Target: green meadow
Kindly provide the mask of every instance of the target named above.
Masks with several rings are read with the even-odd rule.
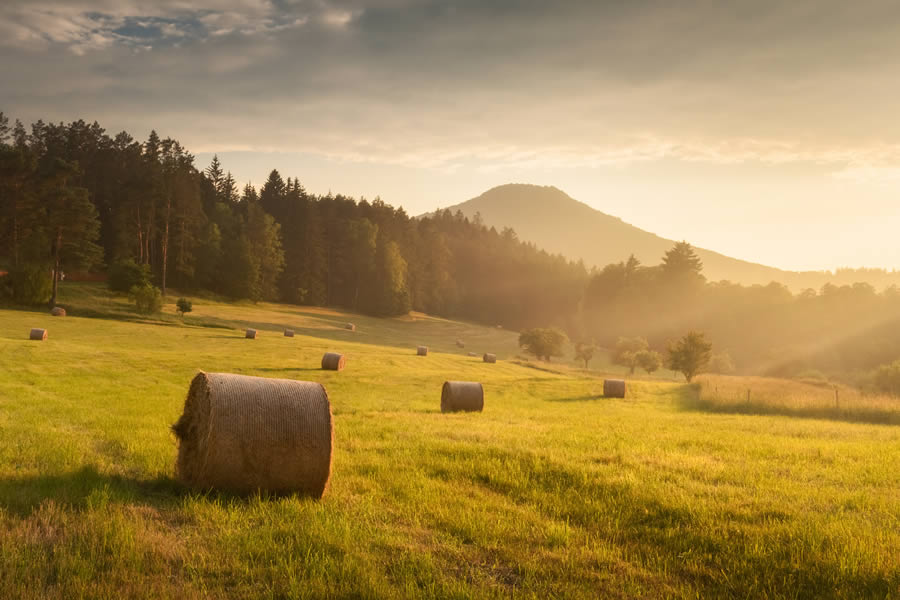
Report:
[[[56,319],[43,311],[0,309],[0,598],[900,598],[900,426],[803,415],[713,409],[696,399],[698,387],[662,380],[634,380],[624,401],[601,398],[604,364],[593,364],[591,370],[517,359],[517,333],[417,315],[396,319],[373,319],[326,309],[194,299],[194,311],[183,319],[174,313],[174,294],[160,317],[145,318],[131,312],[128,302],[97,285],[65,284],[60,297],[70,316]],[[186,491],[174,480],[175,438],[169,428],[181,413],[190,379],[200,370],[315,381],[326,385],[334,414],[335,440],[331,485],[321,501],[295,497],[243,497]],[[447,379],[484,382],[484,413],[441,414],[441,384]],[[341,351],[349,357],[345,372],[324,372],[318,366],[325,351]],[[30,327],[47,327],[50,339],[40,343],[27,340]],[[468,351],[497,353],[497,365],[466,356]],[[260,331],[257,340],[243,339],[246,326]],[[415,356],[418,343],[430,346],[428,357]],[[283,328],[294,328],[297,337],[282,337]],[[342,329],[347,321],[357,324],[356,333]]]

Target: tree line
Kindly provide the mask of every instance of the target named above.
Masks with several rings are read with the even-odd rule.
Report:
[[[783,375],[818,369],[826,372],[869,369],[900,358],[900,291],[892,286],[879,292],[865,282],[793,293],[781,284],[747,286],[705,280],[701,261],[688,243],[678,243],[654,266],[643,265],[635,259],[592,269],[519,240],[514,230],[487,228],[478,220],[444,211],[416,219],[382,201],[308,193],[298,178],[285,178],[274,169],[260,188],[239,185],[216,157],[203,169],[177,140],[153,132],[142,142],[123,132],[110,136],[97,122],[33,123],[29,128],[0,114],[0,269],[10,273],[0,281],[0,290],[21,301],[56,303],[59,278],[65,272],[88,270],[119,273],[142,268],[164,296],[171,287],[185,293],[207,290],[233,298],[334,306],[386,317],[414,310],[514,329],[558,327],[574,341],[581,361],[597,347],[614,348],[619,338],[644,338],[649,347],[662,349],[688,331],[700,331],[742,371]],[[635,350],[652,369],[657,357]]]
[[[300,181],[273,170],[262,187],[240,186],[216,157],[206,168],[198,168],[192,155],[176,140],[153,133],[142,143],[125,132],[110,136],[97,122],[35,123],[29,128],[0,114],[0,268],[9,271],[8,292],[21,301],[57,301],[57,284],[63,272],[145,267],[164,296],[171,287],[188,292],[207,290],[237,299],[276,300],[300,304],[337,306],[374,315],[397,315],[413,310],[517,328],[536,322],[557,322],[559,315],[573,316],[589,273],[583,265],[549,254],[518,239],[512,230],[500,231],[445,211],[417,220],[377,199],[370,201],[340,195],[307,193]]]

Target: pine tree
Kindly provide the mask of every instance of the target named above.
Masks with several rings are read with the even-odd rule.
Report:
[[[52,160],[50,165],[45,165],[39,194],[43,213],[43,226],[51,246],[53,277],[53,288],[50,305],[54,307],[58,293],[58,283],[63,268],[88,268],[100,261],[102,250],[95,242],[98,238],[100,225],[96,209],[90,200],[87,189],[70,185],[70,180],[77,176],[77,166],[57,158]]]

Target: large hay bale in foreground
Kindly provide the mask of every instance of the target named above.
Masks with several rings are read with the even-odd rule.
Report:
[[[318,383],[220,373],[201,373],[192,380],[182,415],[172,429],[179,441],[176,475],[181,482],[195,489],[219,489],[239,493],[262,491],[274,493],[299,493],[321,498],[330,479],[333,442],[333,423],[330,405],[325,388]]]
[[[481,383],[475,382],[447,381],[443,384],[441,399],[441,411],[446,412],[469,411],[483,411],[484,401],[483,387]]]
[[[255,339],[257,335],[257,330],[253,329],[247,329],[245,335],[245,339]]]
[[[356,325],[352,323],[347,323],[344,328],[350,331],[356,331]]]
[[[287,328],[284,332],[284,336],[287,337],[294,337],[295,333],[294,330],[288,329]]]
[[[333,370],[340,371],[345,368],[346,359],[344,355],[337,353],[329,352],[324,354],[321,364],[321,368],[324,370]]]
[[[32,328],[30,332],[29,340],[42,341],[48,339],[48,333],[46,329]]]
[[[483,362],[488,363],[496,363],[496,354],[486,353],[483,356]]]
[[[52,308],[50,312],[52,316],[60,316],[64,317],[67,314],[65,309],[57,306]]]
[[[417,355],[420,356],[427,356],[428,352],[428,347],[426,346],[418,346],[417,349]]]
[[[625,380],[613,379],[604,380],[603,389],[603,396],[609,398],[625,398],[626,392],[626,384]]]

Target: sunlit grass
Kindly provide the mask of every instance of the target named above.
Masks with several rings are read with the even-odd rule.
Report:
[[[602,379],[565,366],[537,369],[503,360],[492,366],[464,355],[470,348],[510,358],[515,351],[515,333],[427,318],[383,321],[329,311],[272,305],[235,305],[198,299],[184,323],[171,313],[149,322],[77,317],[80,307],[97,302],[103,310],[129,312],[124,302],[81,286],[77,301],[63,297],[74,316],[55,320],[42,312],[0,311],[0,598],[323,598],[607,598],[891,598],[900,586],[900,482],[897,477],[900,427],[765,415],[718,414],[684,408],[697,395],[694,387],[654,381],[632,382],[627,400],[601,400]],[[168,426],[179,416],[189,381],[198,369],[320,381],[327,386],[335,416],[335,452],[332,485],[322,502],[296,498],[241,498],[187,493],[172,479],[176,445]],[[445,378],[485,382],[485,411],[478,414],[440,414],[440,388]],[[323,351],[337,349],[349,355],[348,369],[338,374],[317,369]],[[44,343],[25,340],[30,326],[47,326],[51,337]],[[246,325],[260,329],[257,341],[242,338]],[[414,355],[418,342],[433,348],[428,358]],[[355,335],[338,327],[350,319],[360,327]],[[295,328],[298,337],[283,338],[283,327]]]
[[[848,386],[827,384],[818,384],[772,378],[705,375],[697,379],[695,397],[689,403],[704,410],[750,414],[768,414],[900,425],[900,398],[884,395],[866,394]]]

